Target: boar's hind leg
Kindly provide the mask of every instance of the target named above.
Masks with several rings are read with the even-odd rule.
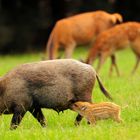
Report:
[[[45,118],[41,110],[41,108],[35,108],[34,110],[30,111],[32,115],[36,118],[41,125],[42,127],[46,127]]]
[[[15,109],[14,112],[11,122],[10,130],[11,129],[12,130],[17,128],[17,127],[20,123],[23,117],[26,112],[22,110]]]
[[[74,124],[77,126],[79,125],[83,117],[79,114],[77,116]]]

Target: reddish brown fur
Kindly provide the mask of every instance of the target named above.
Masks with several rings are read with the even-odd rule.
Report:
[[[119,76],[119,72],[115,61],[115,57],[114,53],[119,50],[123,49],[129,46],[131,47],[137,58],[137,62],[135,68],[134,66],[133,72],[135,71],[138,66],[138,65],[140,58],[140,23],[136,22],[127,22],[116,26],[103,32],[97,37],[95,42],[93,46],[90,50],[87,58],[86,63],[90,64],[94,61],[96,57],[99,57],[99,64],[97,68],[97,72],[103,64],[108,56],[110,56],[112,60],[112,65],[110,71],[111,73],[112,69],[113,64],[114,65],[117,71],[117,72]]]
[[[110,14],[106,12],[102,11],[98,11],[94,12],[90,12],[77,15],[67,18],[59,20],[54,27],[50,35],[47,45],[47,49],[48,59],[55,59],[57,56],[57,52],[61,45],[65,50],[65,56],[66,58],[70,58],[75,47],[80,44],[90,44],[95,38],[98,34],[114,25],[118,22],[122,22],[122,17],[121,15],[117,13],[113,14]]]
[[[120,106],[117,105],[113,103],[109,102],[93,103],[93,104],[86,102],[77,102],[72,105],[72,109],[77,112],[82,116],[86,118],[90,123],[92,125],[94,125],[95,124],[97,120],[105,119],[109,119],[110,118],[117,122],[121,122],[122,121],[120,117],[120,110],[121,112]]]

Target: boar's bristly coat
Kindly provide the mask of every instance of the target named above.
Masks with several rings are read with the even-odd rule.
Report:
[[[17,127],[22,119],[25,113],[28,111],[39,121],[42,126],[45,126],[45,119],[43,114],[40,108],[48,108],[56,110],[57,112],[69,109],[71,104],[77,101],[82,101],[91,102],[92,89],[95,83],[96,77],[99,84],[100,88],[107,98],[111,98],[110,96],[103,86],[97,75],[95,71],[90,65],[82,63],[78,61],[70,59],[63,59],[59,60],[53,60],[37,62],[24,64],[14,69],[0,79],[0,113],[9,114],[13,114],[11,122],[11,130]],[[79,114],[76,119],[77,124],[82,118]]]

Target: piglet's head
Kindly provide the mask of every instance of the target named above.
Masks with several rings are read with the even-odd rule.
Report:
[[[71,108],[73,108],[71,109],[78,112],[79,111],[83,111],[87,109],[88,107],[89,105],[90,107],[90,103],[86,102],[74,102],[76,103],[72,104]]]

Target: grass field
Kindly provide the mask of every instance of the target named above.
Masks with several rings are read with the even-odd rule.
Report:
[[[43,109],[48,125],[46,128],[41,128],[38,122],[34,119],[30,113],[27,113],[23,119],[18,129],[13,131],[9,130],[9,127],[12,115],[4,115],[0,116],[0,140],[31,140],[29,139],[35,140],[39,139],[40,140],[120,140],[140,140],[140,66],[135,74],[131,77],[130,73],[135,63],[135,57],[133,53],[129,49],[127,50],[118,52],[117,57],[118,65],[121,72],[121,77],[117,77],[115,71],[111,77],[108,76],[108,72],[110,64],[110,58],[103,66],[99,75],[104,85],[108,90],[113,97],[114,98],[114,102],[122,106],[122,107],[128,105],[128,107],[123,109],[121,116],[124,121],[121,125],[111,120],[99,121],[95,127],[91,127],[91,126],[87,124],[85,119],[83,119],[80,126],[76,127],[74,125],[74,121],[77,114],[74,112],[69,110],[63,111],[65,112],[58,115],[54,110]],[[0,56],[0,74],[1,76],[11,69],[20,64],[28,62],[39,61],[42,56],[41,52],[36,54],[30,54],[14,55]],[[96,84],[92,94],[94,98],[92,99],[96,102],[104,101],[108,101],[101,92],[99,88],[98,84]],[[80,58],[85,58],[87,53],[86,49],[82,48],[78,48],[75,52],[73,57],[77,59]],[[96,61],[94,65],[96,67]]]

